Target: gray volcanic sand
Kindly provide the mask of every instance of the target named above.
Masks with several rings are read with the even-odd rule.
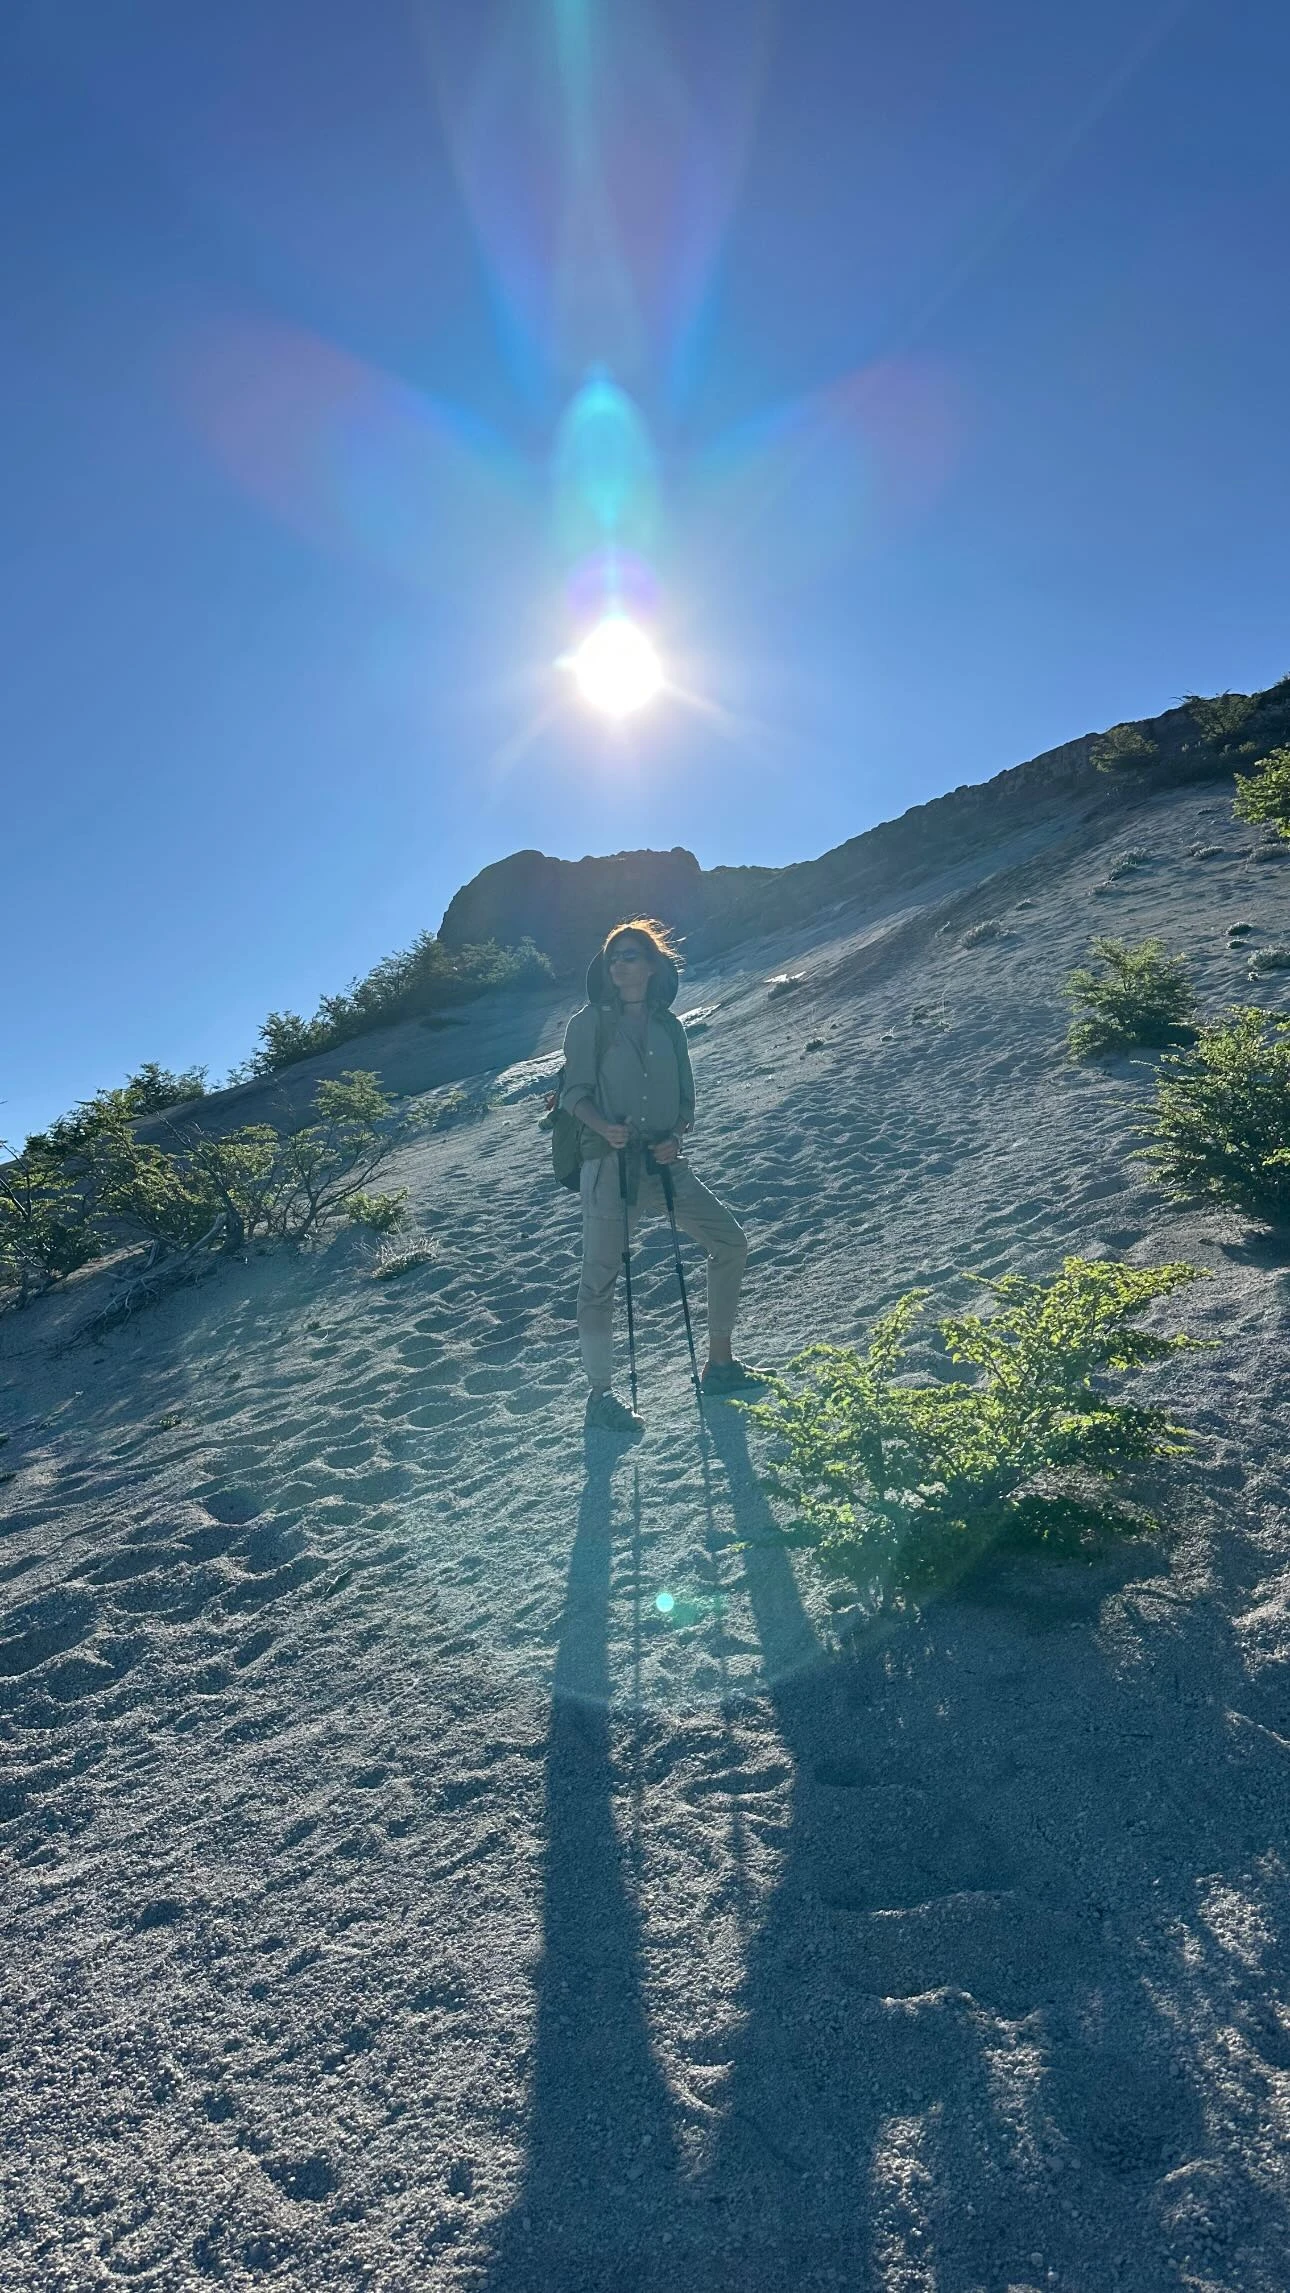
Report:
[[[962,1303],[964,1269],[1050,1273],[1068,1250],[1197,1262],[1213,1277],[1160,1306],[1158,1324],[1222,1340],[1153,1380],[1202,1439],[1155,1491],[1174,1529],[1107,1560],[995,1562],[920,1612],[835,1616],[811,1562],[778,1541],[747,1421],[727,1407],[697,1429],[665,1230],[648,1233],[638,1263],[645,1443],[627,1455],[583,1438],[575,1351],[576,1207],[550,1186],[531,1069],[509,1076],[492,1113],[426,1136],[396,1172],[434,1246],[429,1263],[379,1284],[364,1241],[236,1263],[102,1340],[63,1346],[103,1293],[99,1274],[0,1326],[0,1849],[5,1857],[1,2282],[12,2293],[127,2287],[474,2288],[478,2293],[1103,2292],[1283,2293],[1290,2280],[1290,2074],[1285,1815],[1290,1766],[1290,1531],[1285,1402],[1286,1260],[1230,1216],[1178,1214],[1129,1155],[1154,1060],[1068,1065],[1061,980],[1094,931],[1159,932],[1190,954],[1205,1003],[1285,1001],[1278,975],[1250,988],[1225,926],[1248,916],[1255,946],[1290,937],[1290,866],[1256,865],[1221,799],[1176,795],[1112,833],[1069,817],[876,912],[847,908],[695,972],[682,1003],[717,1007],[693,1043],[702,1110],[693,1159],[751,1231],[744,1350],[777,1361],[816,1335],[847,1341],[912,1282]],[[558,1047],[564,1009],[500,1016],[404,1051],[436,1080]],[[1151,863],[1095,890],[1128,844]],[[1004,935],[965,946],[970,923],[995,916]]]

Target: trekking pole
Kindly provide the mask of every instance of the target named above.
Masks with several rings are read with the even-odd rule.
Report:
[[[623,1264],[625,1280],[627,1315],[630,1387],[632,1410],[637,1408],[637,1383],[633,1304],[630,1255],[630,1209],[628,1200],[627,1149],[618,1149],[620,1196],[623,1206],[624,1232]]]
[[[656,1168],[661,1179],[670,1226],[696,1399],[701,1418],[703,1414],[703,1391],[697,1364],[697,1358],[686,1282],[679,1244],[671,1170],[666,1164],[656,1163]]]

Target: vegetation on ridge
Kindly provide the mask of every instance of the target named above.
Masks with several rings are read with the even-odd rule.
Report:
[[[271,1012],[260,1029],[260,1044],[242,1072],[247,1078],[275,1073],[301,1060],[337,1046],[375,1028],[416,1016],[425,1016],[498,987],[523,988],[540,986],[554,977],[550,961],[527,936],[516,947],[502,948],[494,940],[458,950],[447,949],[434,933],[425,931],[407,948],[384,959],[340,994],[323,998],[311,1020],[289,1012]]]
[[[24,1152],[45,1152],[54,1157],[83,1153],[94,1135],[206,1095],[206,1068],[199,1067],[177,1073],[149,1061],[117,1088],[102,1090],[53,1122],[46,1132],[29,1136]]]
[[[1154,718],[1125,721],[1110,728],[1092,744],[1092,760],[1098,771],[1112,775],[1132,774],[1155,779],[1216,776],[1243,763],[1259,763],[1290,738],[1290,679],[1289,675],[1263,691],[1252,694],[1226,692],[1210,697],[1188,695],[1181,711]]]

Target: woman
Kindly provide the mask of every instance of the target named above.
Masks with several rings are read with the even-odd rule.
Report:
[[[682,1139],[694,1120],[694,1084],[684,1032],[670,1010],[679,986],[680,959],[662,924],[640,917],[613,929],[587,972],[588,1003],[568,1022],[561,1102],[579,1123],[584,1253],[577,1314],[582,1360],[590,1387],[587,1425],[635,1438],[645,1421],[612,1393],[612,1320],[614,1291],[623,1256],[642,1211],[665,1214],[666,1204],[655,1165],[670,1168],[677,1224],[704,1247],[708,1260],[709,1358],[701,1380],[707,1394],[726,1395],[754,1389],[762,1381],[732,1355],[732,1336],[747,1253],[747,1238],[730,1212],[701,1184],[682,1156]]]

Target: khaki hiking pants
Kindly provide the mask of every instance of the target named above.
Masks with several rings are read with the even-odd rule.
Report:
[[[583,1263],[578,1298],[578,1325],[583,1368],[593,1389],[612,1385],[613,1349],[612,1325],[614,1290],[623,1262],[626,1207],[620,1198],[618,1157],[612,1153],[582,1162],[580,1184],[583,1219]],[[677,1227],[702,1245],[708,1260],[708,1323],[711,1336],[729,1339],[734,1327],[748,1248],[747,1237],[730,1211],[697,1179],[687,1162],[682,1158],[670,1165]],[[667,1217],[661,1179],[642,1170],[637,1201],[630,1209],[630,1230],[633,1237],[642,1215]]]

